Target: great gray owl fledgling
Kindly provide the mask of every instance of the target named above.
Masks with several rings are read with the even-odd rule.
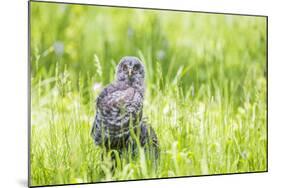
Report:
[[[152,151],[154,155],[158,158],[159,149],[157,137],[154,131],[144,120],[142,116],[144,93],[145,88],[144,83],[145,73],[144,66],[138,58],[128,56],[121,59],[116,71],[116,80],[105,88],[103,90],[97,98],[96,107],[96,114],[91,133],[96,145],[103,146],[107,149],[114,149],[121,152],[125,149],[131,148],[135,154],[137,147],[137,140],[140,144],[146,150]]]

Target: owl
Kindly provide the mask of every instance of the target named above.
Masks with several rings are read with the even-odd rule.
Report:
[[[158,140],[154,130],[147,123],[143,117],[143,106],[145,87],[144,83],[145,75],[145,70],[141,61],[135,57],[128,56],[122,58],[119,63],[116,70],[116,77],[115,81],[104,88],[97,98],[96,103],[96,113],[91,132],[94,142],[98,146],[104,147],[108,150],[113,149],[118,151],[121,153],[125,150],[131,149],[133,153],[137,153],[137,145],[144,147],[146,152],[148,151],[153,152],[154,157],[158,158],[159,150]]]

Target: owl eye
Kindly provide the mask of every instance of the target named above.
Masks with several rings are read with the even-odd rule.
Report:
[[[123,66],[123,71],[127,71],[127,69],[128,69],[126,65]]]
[[[139,69],[139,65],[135,65],[133,68],[134,71],[137,71]]]

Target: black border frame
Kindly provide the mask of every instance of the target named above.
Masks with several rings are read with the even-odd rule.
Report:
[[[28,123],[27,121],[28,127],[28,187],[51,187],[56,186],[79,185],[97,184],[104,183],[114,183],[136,181],[150,180],[173,179],[184,178],[197,177],[220,176],[227,175],[250,174],[264,173],[268,172],[268,139],[268,19],[269,19],[267,15],[230,13],[222,12],[197,11],[178,9],[167,9],[159,8],[139,7],[130,6],[108,5],[101,4],[79,3],[63,2],[55,1],[29,0],[28,3],[28,58],[27,67],[28,73],[27,77],[28,83],[27,82],[28,89],[27,96],[28,96],[27,100],[28,104]],[[106,181],[87,182],[83,183],[67,184],[38,185],[34,186],[31,185],[31,162],[30,158],[31,140],[31,61],[30,63],[31,57],[31,14],[31,10],[30,12],[32,2],[36,3],[57,4],[78,5],[93,6],[100,7],[123,8],[139,9],[146,10],[164,11],[185,12],[194,13],[215,14],[228,15],[239,16],[258,17],[262,17],[266,19],[266,79],[266,113],[267,117],[266,122],[266,153],[266,170],[262,171],[238,172],[232,173],[212,174],[202,175],[182,176],[168,177],[156,178],[138,179],[128,180]]]

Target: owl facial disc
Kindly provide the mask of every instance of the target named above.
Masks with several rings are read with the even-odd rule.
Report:
[[[117,74],[116,72],[117,81],[124,81],[130,84],[130,85],[134,85],[134,83],[139,83],[137,84],[143,83],[145,74],[144,73],[144,67],[141,61],[136,57],[130,56],[126,56],[121,59],[119,64],[117,68]]]

